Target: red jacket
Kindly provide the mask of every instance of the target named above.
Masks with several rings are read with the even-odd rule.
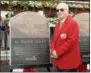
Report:
[[[55,27],[54,32],[53,38],[51,46],[51,50],[54,50],[55,48],[57,55],[60,56],[56,59],[54,59],[54,66],[58,67],[60,69],[68,69],[77,68],[81,63],[81,59],[79,47],[79,30],[77,22],[74,20],[69,16],[68,16],[65,21],[64,24],[62,24],[61,30],[59,27],[60,24],[58,22]],[[64,39],[63,40],[61,36],[64,34],[66,35],[66,38]]]

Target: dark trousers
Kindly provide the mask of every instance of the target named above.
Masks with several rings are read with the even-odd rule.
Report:
[[[55,68],[55,70],[53,71],[58,72],[77,72],[77,68],[70,69],[66,70],[67,69],[61,69]]]

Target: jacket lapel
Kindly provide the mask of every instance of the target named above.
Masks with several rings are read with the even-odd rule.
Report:
[[[56,34],[55,39],[55,43],[57,41],[60,36],[61,32],[65,29],[68,23],[69,16],[68,16],[62,25],[60,29],[59,26],[60,28],[60,23],[58,23],[57,29],[55,30],[57,30],[55,34]]]

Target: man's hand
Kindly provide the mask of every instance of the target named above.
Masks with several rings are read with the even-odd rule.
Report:
[[[52,54],[51,52],[51,57],[54,58],[58,58],[57,54],[55,50],[53,50]]]

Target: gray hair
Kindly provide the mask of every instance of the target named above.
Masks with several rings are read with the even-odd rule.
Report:
[[[69,8],[67,4],[65,3],[59,3],[56,8],[57,9],[65,8],[65,9],[69,10]]]

